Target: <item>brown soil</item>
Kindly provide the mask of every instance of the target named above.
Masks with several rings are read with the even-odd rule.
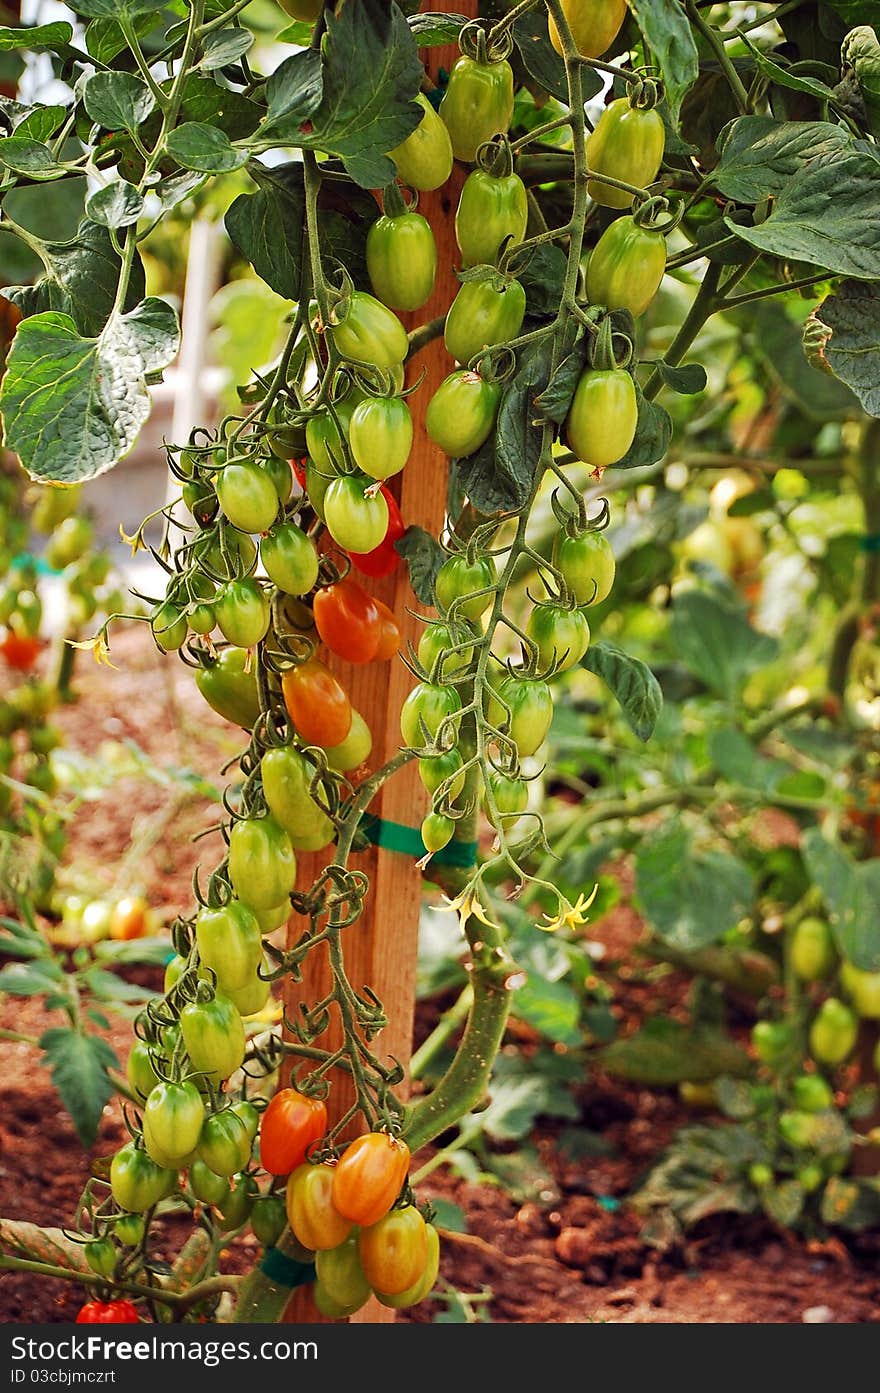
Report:
[[[867,1245],[850,1250],[838,1241],[811,1245],[761,1221],[714,1217],[697,1226],[684,1248],[663,1257],[640,1241],[640,1219],[626,1198],[688,1114],[672,1092],[647,1091],[594,1074],[578,1091],[582,1124],[612,1144],[610,1155],[571,1162],[557,1146],[555,1125],[538,1126],[531,1139],[553,1183],[542,1201],[514,1202],[500,1186],[470,1184],[440,1171],[420,1187],[420,1195],[452,1201],[466,1212],[467,1233],[446,1235],[441,1277],[450,1287],[477,1298],[472,1310],[500,1322],[730,1323],[875,1322],[880,1318],[880,1274]],[[158,662],[139,634],[127,634],[113,645],[118,672],[99,671],[83,660],[79,703],[58,714],[70,747],[94,755],[105,740],[132,740],[161,766],[199,770],[213,780],[220,764],[240,747],[237,734],[205,710],[180,664]],[[70,1224],[93,1157],[110,1153],[125,1135],[119,1102],[108,1104],[93,1153],[85,1155],[32,1045],[4,1040],[0,1044],[0,1215],[47,1225]],[[166,919],[189,904],[192,869],[197,859],[210,860],[211,848],[189,839],[217,813],[208,798],[143,778],[127,779],[109,796],[82,808],[71,831],[69,858],[92,878],[96,887],[112,885],[133,834],[138,850],[127,862],[132,880],[143,884]],[[84,1297],[80,1286],[7,1273],[0,1276],[0,1322],[71,1321]],[[629,1023],[650,1011],[680,1009],[687,982],[671,972],[649,986],[624,970],[617,1004]],[[589,929],[613,959],[626,956],[641,933],[638,917],[623,906]],[[0,1028],[35,1037],[59,1021],[36,1000],[0,999]],[[224,1268],[235,1271],[249,1267],[256,1242],[239,1238],[224,1255]],[[162,1256],[171,1257],[183,1234],[173,1219],[164,1225]],[[126,1022],[115,1022],[108,1037],[123,1060],[130,1037]],[[403,1318],[430,1321],[439,1307],[427,1302]],[[436,1020],[435,1009],[419,1010],[419,1033],[422,1037]]]

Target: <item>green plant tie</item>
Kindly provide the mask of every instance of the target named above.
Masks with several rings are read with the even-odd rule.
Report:
[[[292,1289],[309,1284],[315,1280],[316,1273],[314,1263],[304,1263],[289,1257],[276,1247],[266,1248],[259,1270],[272,1282]]]
[[[419,829],[369,815],[362,819],[360,829],[371,843],[377,847],[419,859],[427,854]],[[463,868],[468,868],[475,863],[477,847],[476,841],[453,841],[449,845],[433,855],[432,860],[440,864]]]
[[[880,533],[874,533],[872,534],[863,534],[860,540],[860,548],[865,551],[871,553],[875,553],[880,552]]]

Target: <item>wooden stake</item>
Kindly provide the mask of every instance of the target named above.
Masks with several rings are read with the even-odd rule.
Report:
[[[356,991],[370,985],[384,1005],[389,1023],[371,1047],[382,1059],[397,1059],[406,1067],[411,1055],[421,877],[412,857],[375,848],[352,858],[352,865],[369,875],[370,888],[363,916],[345,932],[344,943],[346,970]],[[413,451],[405,470],[390,482],[405,521],[437,535],[444,522],[448,468],[445,456],[429,440],[423,427],[427,403],[453,365],[440,336],[417,354],[407,367],[407,386],[426,374],[418,391],[410,400],[415,428]],[[379,768],[400,749],[399,712],[414,679],[401,661],[355,667],[331,656],[329,664],[349,691],[353,705],[368,723],[374,739],[370,770]],[[438,253],[438,278],[430,301],[419,313],[402,317],[409,330],[445,314],[457,291],[454,215],[466,170],[457,164],[449,181],[440,191],[419,195],[419,210],[433,226]],[[427,800],[414,761],[391,778],[369,809],[383,819],[417,828],[426,812]],[[374,581],[354,574],[367,588],[391,607],[401,627],[404,651],[408,640],[417,645],[424,626],[406,611],[428,612],[415,601],[404,564],[390,577]],[[288,1015],[295,1016],[300,1004],[320,1000],[331,987],[327,954],[320,948],[307,957],[301,984],[288,983],[285,1000]],[[335,1071],[328,1106],[331,1123],[343,1115],[353,1101],[352,1083],[347,1073]],[[306,1290],[294,1292],[284,1317],[291,1322],[322,1322]],[[302,889],[311,885],[326,865],[326,853],[301,856],[298,883]],[[374,1323],[394,1321],[395,1312],[371,1299],[351,1320]],[[440,66],[449,69],[459,54],[456,46],[430,49],[429,70],[435,79]],[[423,0],[422,9],[476,15],[476,0],[457,0],[453,5]],[[339,1021],[336,1016],[320,1043],[331,1050],[340,1043]],[[288,944],[295,942],[304,925],[295,915],[288,928]]]

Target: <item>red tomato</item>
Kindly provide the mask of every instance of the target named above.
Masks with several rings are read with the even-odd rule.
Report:
[[[402,558],[395,548],[395,542],[401,538],[406,530],[398,504],[388,488],[383,484],[379,490],[385,498],[388,509],[388,525],[385,537],[379,545],[368,553],[348,553],[354,566],[364,574],[374,577],[382,577],[390,574],[400,565]]]
[[[316,628],[321,639],[332,652],[350,662],[358,664],[367,663],[375,657],[382,630],[379,610],[376,601],[353,579],[344,579],[318,590],[314,596],[313,611]]]
[[[285,1088],[276,1093],[263,1114],[260,1131],[260,1159],[265,1170],[274,1175],[287,1175],[303,1163],[311,1145],[323,1135],[327,1126],[327,1111],[323,1101],[309,1097],[292,1088]]]
[[[380,623],[380,632],[378,645],[374,657],[376,661],[387,661],[393,658],[399,650],[401,641],[401,632],[396,618],[390,608],[377,598],[375,602],[379,611]]]
[[[312,658],[288,670],[282,675],[282,689],[286,706],[296,730],[305,742],[327,749],[340,745],[348,736],[352,721],[352,709],[348,695],[323,662]]]
[[[80,1310],[76,1318],[76,1323],[140,1323],[140,1318],[136,1308],[129,1300],[120,1299],[107,1302],[94,1300],[87,1302]]]
[[[10,630],[5,635],[0,645],[0,651],[9,667],[17,671],[28,672],[33,669],[43,647],[43,642],[40,638],[24,635],[19,635]]]

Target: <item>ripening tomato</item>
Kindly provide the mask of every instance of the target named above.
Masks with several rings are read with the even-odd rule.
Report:
[[[143,937],[147,930],[149,910],[146,900],[141,896],[124,896],[114,904],[110,919],[109,938],[118,941],[129,941]]]
[[[306,1095],[291,1087],[279,1090],[272,1098],[262,1117],[260,1129],[260,1158],[263,1168],[273,1175],[288,1175],[305,1161],[310,1147],[324,1135],[327,1127],[327,1110],[323,1101]]]
[[[310,784],[315,772],[315,766],[307,761],[299,751],[289,746],[267,751],[261,759],[261,774],[264,796],[270,811],[287,832],[295,849],[309,849],[306,844],[316,837],[325,839],[312,849],[320,849],[333,839],[334,831],[332,822],[314,800],[310,791]],[[349,731],[354,723],[353,712]]]
[[[260,541],[260,557],[267,576],[277,588],[287,594],[301,596],[312,590],[318,578],[319,562],[317,551],[313,542],[294,522],[277,523]]]
[[[377,298],[363,291],[353,291],[349,297],[342,321],[329,328],[337,351],[344,358],[390,371],[403,362],[406,357],[409,345],[406,330],[395,314]]]
[[[408,404],[403,397],[369,397],[357,406],[351,418],[350,433],[350,446],[352,455],[359,468],[373,480],[385,480],[404,469],[411,451],[413,438],[413,422]]]
[[[331,651],[347,661],[357,664],[369,662],[375,657],[380,637],[380,616],[378,607],[373,598],[354,579],[346,578],[317,590],[313,603],[314,621],[320,638]]]
[[[204,1075],[209,1082],[218,1084],[228,1078],[242,1065],[246,1050],[246,1041],[241,1017],[231,1000],[221,995],[216,995],[212,1000],[190,1002],[181,1010],[180,1025],[182,1037],[194,1071]]]
[[[198,1157],[188,1166],[188,1177],[189,1187],[195,1198],[204,1204],[219,1206],[228,1197],[230,1188],[226,1178],[208,1166],[205,1161]]]
[[[349,550],[348,554],[355,568],[363,573],[372,577],[383,577],[392,573],[402,563],[402,558],[395,545],[403,536],[406,530],[397,502],[390,490],[382,483],[379,490],[385,500],[388,511],[388,522],[385,535],[379,545],[366,553],[357,553]]]
[[[91,1300],[82,1306],[76,1317],[75,1323],[99,1323],[106,1324],[129,1323],[141,1323],[138,1311],[131,1301],[121,1299],[106,1301]]]
[[[419,92],[414,99],[422,108],[424,113],[418,126],[400,145],[390,152],[390,157],[396,164],[398,177],[403,184],[417,191],[430,191],[441,187],[449,178],[453,165],[453,152],[448,129],[425,95]]]
[[[270,615],[269,601],[260,583],[251,576],[231,581],[219,592],[213,606],[216,621],[225,638],[231,643],[242,648],[252,648],[264,637],[269,627]]]
[[[246,533],[261,533],[267,531],[275,520],[279,510],[279,498],[271,476],[264,468],[252,461],[226,464],[216,475],[216,490],[222,511],[235,527]]]
[[[149,1094],[143,1112],[144,1138],[147,1151],[159,1165],[178,1167],[183,1165],[197,1145],[205,1118],[204,1103],[197,1087],[192,1082],[160,1082]]]
[[[553,715],[553,700],[549,685],[542,679],[521,678],[509,674],[496,685],[500,701],[490,700],[488,713],[490,721],[500,728],[506,727],[509,721],[509,734],[521,758],[535,754],[549,731]]]
[[[18,672],[30,672],[34,667],[44,646],[44,641],[36,636],[20,635],[9,629],[0,643],[0,653],[9,667]]]
[[[437,250],[431,226],[423,216],[412,210],[395,215],[386,213],[374,222],[368,230],[366,244],[367,268],[373,291],[379,300],[391,309],[408,312],[423,308],[433,291],[437,266]]]
[[[282,677],[282,689],[287,710],[298,733],[305,742],[324,748],[337,746],[345,740],[351,728],[352,710],[349,698],[339,682],[320,660],[312,658],[285,671]]]
[[[447,815],[439,812],[431,812],[423,819],[420,829],[420,835],[426,852],[433,855],[445,848],[453,838],[455,831],[455,821]]]
[[[513,72],[506,59],[496,63],[482,63],[463,55],[455,63],[438,111],[448,130],[455,158],[465,162],[473,162],[480,145],[507,131],[512,119],[514,96]]]
[[[663,157],[665,142],[665,129],[662,117],[656,108],[645,109],[631,106],[627,96],[612,101],[605,109],[586,143],[586,157],[589,170],[595,174],[601,174],[639,188],[644,188],[655,179]],[[623,209],[630,206],[634,195],[593,177],[588,184],[588,191],[594,201],[607,207]]]
[[[843,1062],[855,1047],[858,1031],[858,1020],[852,1011],[840,1000],[832,997],[823,1002],[812,1023],[809,1034],[810,1049],[814,1058],[822,1063],[837,1065]]]
[[[237,896],[246,903],[261,909],[268,909],[283,902],[293,889],[296,878],[296,858],[287,831],[270,815],[265,817],[244,819],[236,822],[229,835],[228,867],[230,880]]]
[[[588,369],[580,376],[566,421],[566,435],[570,447],[579,460],[595,468],[603,468],[616,463],[626,455],[635,437],[638,415],[638,406],[633,377],[624,369],[617,368],[608,370]]]
[[[466,369],[458,369],[445,378],[430,400],[426,411],[425,426],[430,439],[452,458],[463,458],[475,452],[488,438],[494,428],[501,397],[501,388],[499,384],[486,380],[477,373]]]
[[[86,1261],[89,1267],[97,1276],[110,1276],[115,1269],[117,1260],[117,1250],[112,1240],[108,1237],[102,1237],[86,1243],[83,1250]]]
[[[560,532],[555,539],[553,553],[553,562],[577,604],[587,606],[600,603],[606,599],[612,589],[616,568],[614,556],[608,540],[601,532],[589,531],[572,537]]]
[[[440,1249],[439,1233],[432,1224],[426,1224],[427,1257],[421,1274],[412,1286],[397,1294],[390,1294],[378,1291],[375,1293],[381,1304],[396,1309],[403,1309],[416,1305],[426,1298],[433,1288],[439,1271]]]
[[[218,988],[223,994],[242,988],[251,980],[261,960],[262,954],[262,940],[260,926],[252,909],[240,900],[233,898],[225,905],[215,908],[202,907],[195,920],[196,937],[201,965],[215,974]]]
[[[366,1227],[376,1223],[388,1213],[398,1196],[407,1174],[410,1157],[409,1149],[404,1142],[385,1133],[366,1133],[351,1142],[339,1160],[334,1175],[332,1193],[333,1204],[339,1213],[361,1227]]]
[[[448,558],[441,566],[436,576],[434,588],[437,605],[445,613],[454,606],[455,617],[476,621],[493,602],[496,577],[494,564],[491,558],[477,556],[471,563],[465,554],[457,554]]]
[[[113,1197],[119,1208],[130,1212],[141,1213],[151,1208],[173,1191],[176,1181],[176,1171],[159,1166],[147,1153],[131,1141],[120,1148],[113,1156],[110,1171],[110,1181]]]
[[[536,604],[529,617],[526,629],[527,635],[537,645],[540,666],[558,673],[566,671],[578,664],[589,646],[590,631],[586,616],[578,609],[570,609],[554,603]]]
[[[400,722],[401,735],[405,745],[419,750],[435,739],[444,724],[446,735],[457,730],[457,723],[454,718],[461,708],[461,700],[455,688],[420,681],[409,693],[401,709]]]
[[[396,1295],[413,1286],[422,1275],[428,1256],[428,1238],[424,1218],[414,1206],[406,1205],[389,1213],[375,1224],[361,1229],[358,1238],[358,1248],[362,1269],[372,1288],[385,1294]]]
[[[616,219],[603,233],[589,258],[586,279],[587,297],[592,305],[602,305],[610,311],[626,309],[637,319],[647,310],[659,289],[666,268],[666,240],[661,232],[637,224],[632,216],[627,215]]]
[[[381,600],[376,599],[375,602],[379,611],[379,623],[380,629],[379,640],[374,658],[379,662],[390,661],[399,652],[401,640],[401,633],[399,624],[391,609]]]
[[[600,59],[613,42],[622,26],[627,14],[626,0],[561,0],[561,7],[577,50],[584,58]],[[563,45],[552,13],[548,18],[549,37],[556,52],[562,55]]]
[[[315,1260],[316,1281],[316,1303],[321,1307],[317,1297],[317,1290],[330,1299],[332,1306],[328,1308],[331,1312],[335,1310],[341,1315],[349,1315],[362,1306],[371,1294],[370,1286],[361,1267],[356,1237],[350,1237],[334,1248],[317,1251]]]
[[[381,544],[387,533],[389,516],[385,495],[376,489],[376,482],[363,476],[346,475],[331,481],[324,498],[324,513],[326,525],[334,541],[345,550],[362,554],[371,552]]]
[[[222,649],[216,660],[198,670],[195,680],[197,688],[208,704],[221,716],[249,731],[259,718],[261,709],[254,663],[249,663],[248,651],[237,647]]]
[[[503,281],[494,279],[485,281],[467,282],[461,286],[447,314],[444,331],[445,346],[451,356],[465,366],[486,348],[512,340],[519,334],[526,311],[526,294],[520,282],[515,280]]]
[[[525,236],[528,214],[527,194],[522,179],[514,173],[497,176],[477,168],[469,175],[463,186],[455,219],[455,232],[464,268],[482,264],[494,265],[502,248],[519,244]]]
[[[793,971],[802,981],[815,981],[828,976],[836,962],[836,954],[830,927],[825,921],[812,915],[801,920],[794,929],[789,948],[789,956]]]
[[[336,1248],[348,1238],[352,1229],[352,1222],[339,1214],[333,1205],[332,1194],[335,1167],[326,1163],[316,1164],[305,1163],[292,1172],[287,1184],[286,1201],[288,1221],[292,1232],[305,1249],[316,1252]]]
[[[228,1178],[242,1170],[249,1162],[252,1143],[244,1120],[228,1107],[210,1115],[205,1119],[198,1141],[198,1157],[217,1175]]]
[[[471,665],[473,650],[452,651],[471,634],[464,626],[434,621],[426,626],[420,638],[417,651],[419,661],[430,679],[441,676],[450,677],[464,673]],[[492,596],[486,596],[487,604]]]
[[[372,749],[372,737],[369,727],[359,712],[353,709],[351,726],[348,736],[341,744],[326,750],[327,761],[330,768],[345,772],[358,768],[368,759]]]

